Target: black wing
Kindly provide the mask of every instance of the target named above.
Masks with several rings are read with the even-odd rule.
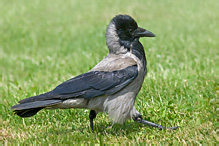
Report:
[[[28,102],[46,100],[59,99],[63,100],[71,98],[79,97],[83,98],[88,99],[102,95],[110,95],[115,93],[119,91],[125,87],[130,83],[136,78],[138,74],[138,70],[136,64],[135,66],[131,66],[121,70],[109,72],[103,71],[94,71],[88,72],[71,79],[66,81],[59,85],[53,90],[47,93],[32,97],[22,100],[18,103],[23,103]]]

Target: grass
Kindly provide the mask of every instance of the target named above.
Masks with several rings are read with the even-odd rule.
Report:
[[[54,144],[98,143],[101,145],[105,143],[144,144],[200,144],[209,143],[214,144],[218,141],[217,134],[217,116],[216,112],[218,87],[217,69],[218,39],[219,32],[218,25],[219,10],[218,3],[212,0],[189,0],[179,1],[167,0],[145,1],[141,0],[133,1],[114,1],[110,0],[104,1],[69,1],[48,0],[32,1],[13,1],[1,0],[0,5],[0,103],[0,126],[0,140],[2,144],[43,144],[47,143]],[[167,126],[181,126],[177,131],[161,131],[138,124],[128,120],[125,124],[112,126],[106,114],[99,114],[95,120],[95,129],[93,134],[89,128],[88,112],[82,109],[56,110],[44,110],[31,118],[23,119],[14,115],[10,108],[23,98],[49,91],[64,81],[89,70],[105,56],[108,52],[105,42],[105,29],[111,18],[120,13],[128,14],[134,17],[140,26],[149,30],[156,34],[157,38],[145,38],[140,40],[144,46],[148,62],[148,74],[141,90],[136,100],[135,106],[143,115],[144,119]]]

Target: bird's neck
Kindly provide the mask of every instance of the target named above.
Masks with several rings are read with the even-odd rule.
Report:
[[[130,43],[128,41],[124,41],[120,40],[120,39],[116,31],[116,28],[114,23],[110,23],[107,28],[106,35],[106,43],[109,49],[109,53],[112,54],[116,54],[116,55],[120,54],[124,54],[128,52],[129,51]]]
[[[127,43],[128,47],[126,47],[120,44],[122,43],[118,41],[120,40],[114,41],[112,40],[116,40],[115,39],[111,39],[111,41],[108,41],[107,40],[107,45],[109,49],[109,54],[119,55],[128,53],[129,52],[130,52],[137,57],[143,66],[144,70],[146,70],[146,64],[147,66],[146,58],[144,50],[144,48],[140,42],[139,43],[139,38],[136,38],[132,41],[134,42]],[[108,37],[108,40],[109,40],[110,37]]]
[[[145,54],[143,45],[140,43],[138,38],[136,38],[131,45],[131,50],[130,50],[132,53],[133,54],[141,61],[144,68],[145,71],[146,69],[146,67],[147,63]]]
[[[107,39],[107,45],[109,49],[109,53],[112,54],[116,54],[116,55],[120,54],[124,54],[128,52],[130,49],[130,43],[127,43],[129,42],[119,40],[116,36],[110,35],[112,36],[108,36]]]

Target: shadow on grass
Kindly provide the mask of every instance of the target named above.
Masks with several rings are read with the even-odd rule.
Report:
[[[64,128],[64,126],[57,127],[53,129],[54,128],[51,128],[47,131],[50,131],[52,135],[53,134],[61,135],[65,134],[75,133],[75,132],[83,135],[84,134],[92,134],[90,135],[96,134],[104,136],[105,135],[111,135],[116,136],[127,135],[138,132],[143,128],[149,132],[150,131],[154,130],[158,130],[159,129],[149,127],[145,125],[137,123],[133,121],[129,121],[123,124],[124,125],[116,124],[113,125],[109,122],[97,122],[94,126],[94,131],[91,130],[89,124],[88,125],[84,125],[86,124],[66,128]]]
[[[127,135],[138,132],[143,128],[145,128],[145,130],[150,130],[148,131],[152,130],[146,126],[133,121],[129,121],[123,124],[124,125],[117,124],[111,125],[113,124],[108,124],[108,126],[104,123],[99,123],[99,124],[95,126],[94,132],[97,133],[104,134],[102,135],[110,134],[114,136],[120,136],[125,134],[126,135]]]

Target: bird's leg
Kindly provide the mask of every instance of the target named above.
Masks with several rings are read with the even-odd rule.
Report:
[[[135,115],[137,116],[133,117],[133,120],[143,124],[147,124],[146,125],[154,127],[160,129],[158,130],[168,129],[175,130],[179,127],[178,126],[174,127],[165,127],[151,122],[144,120],[141,115]]]
[[[96,112],[93,110],[91,110],[89,115],[90,121],[90,126],[93,132],[93,119],[96,118]]]

